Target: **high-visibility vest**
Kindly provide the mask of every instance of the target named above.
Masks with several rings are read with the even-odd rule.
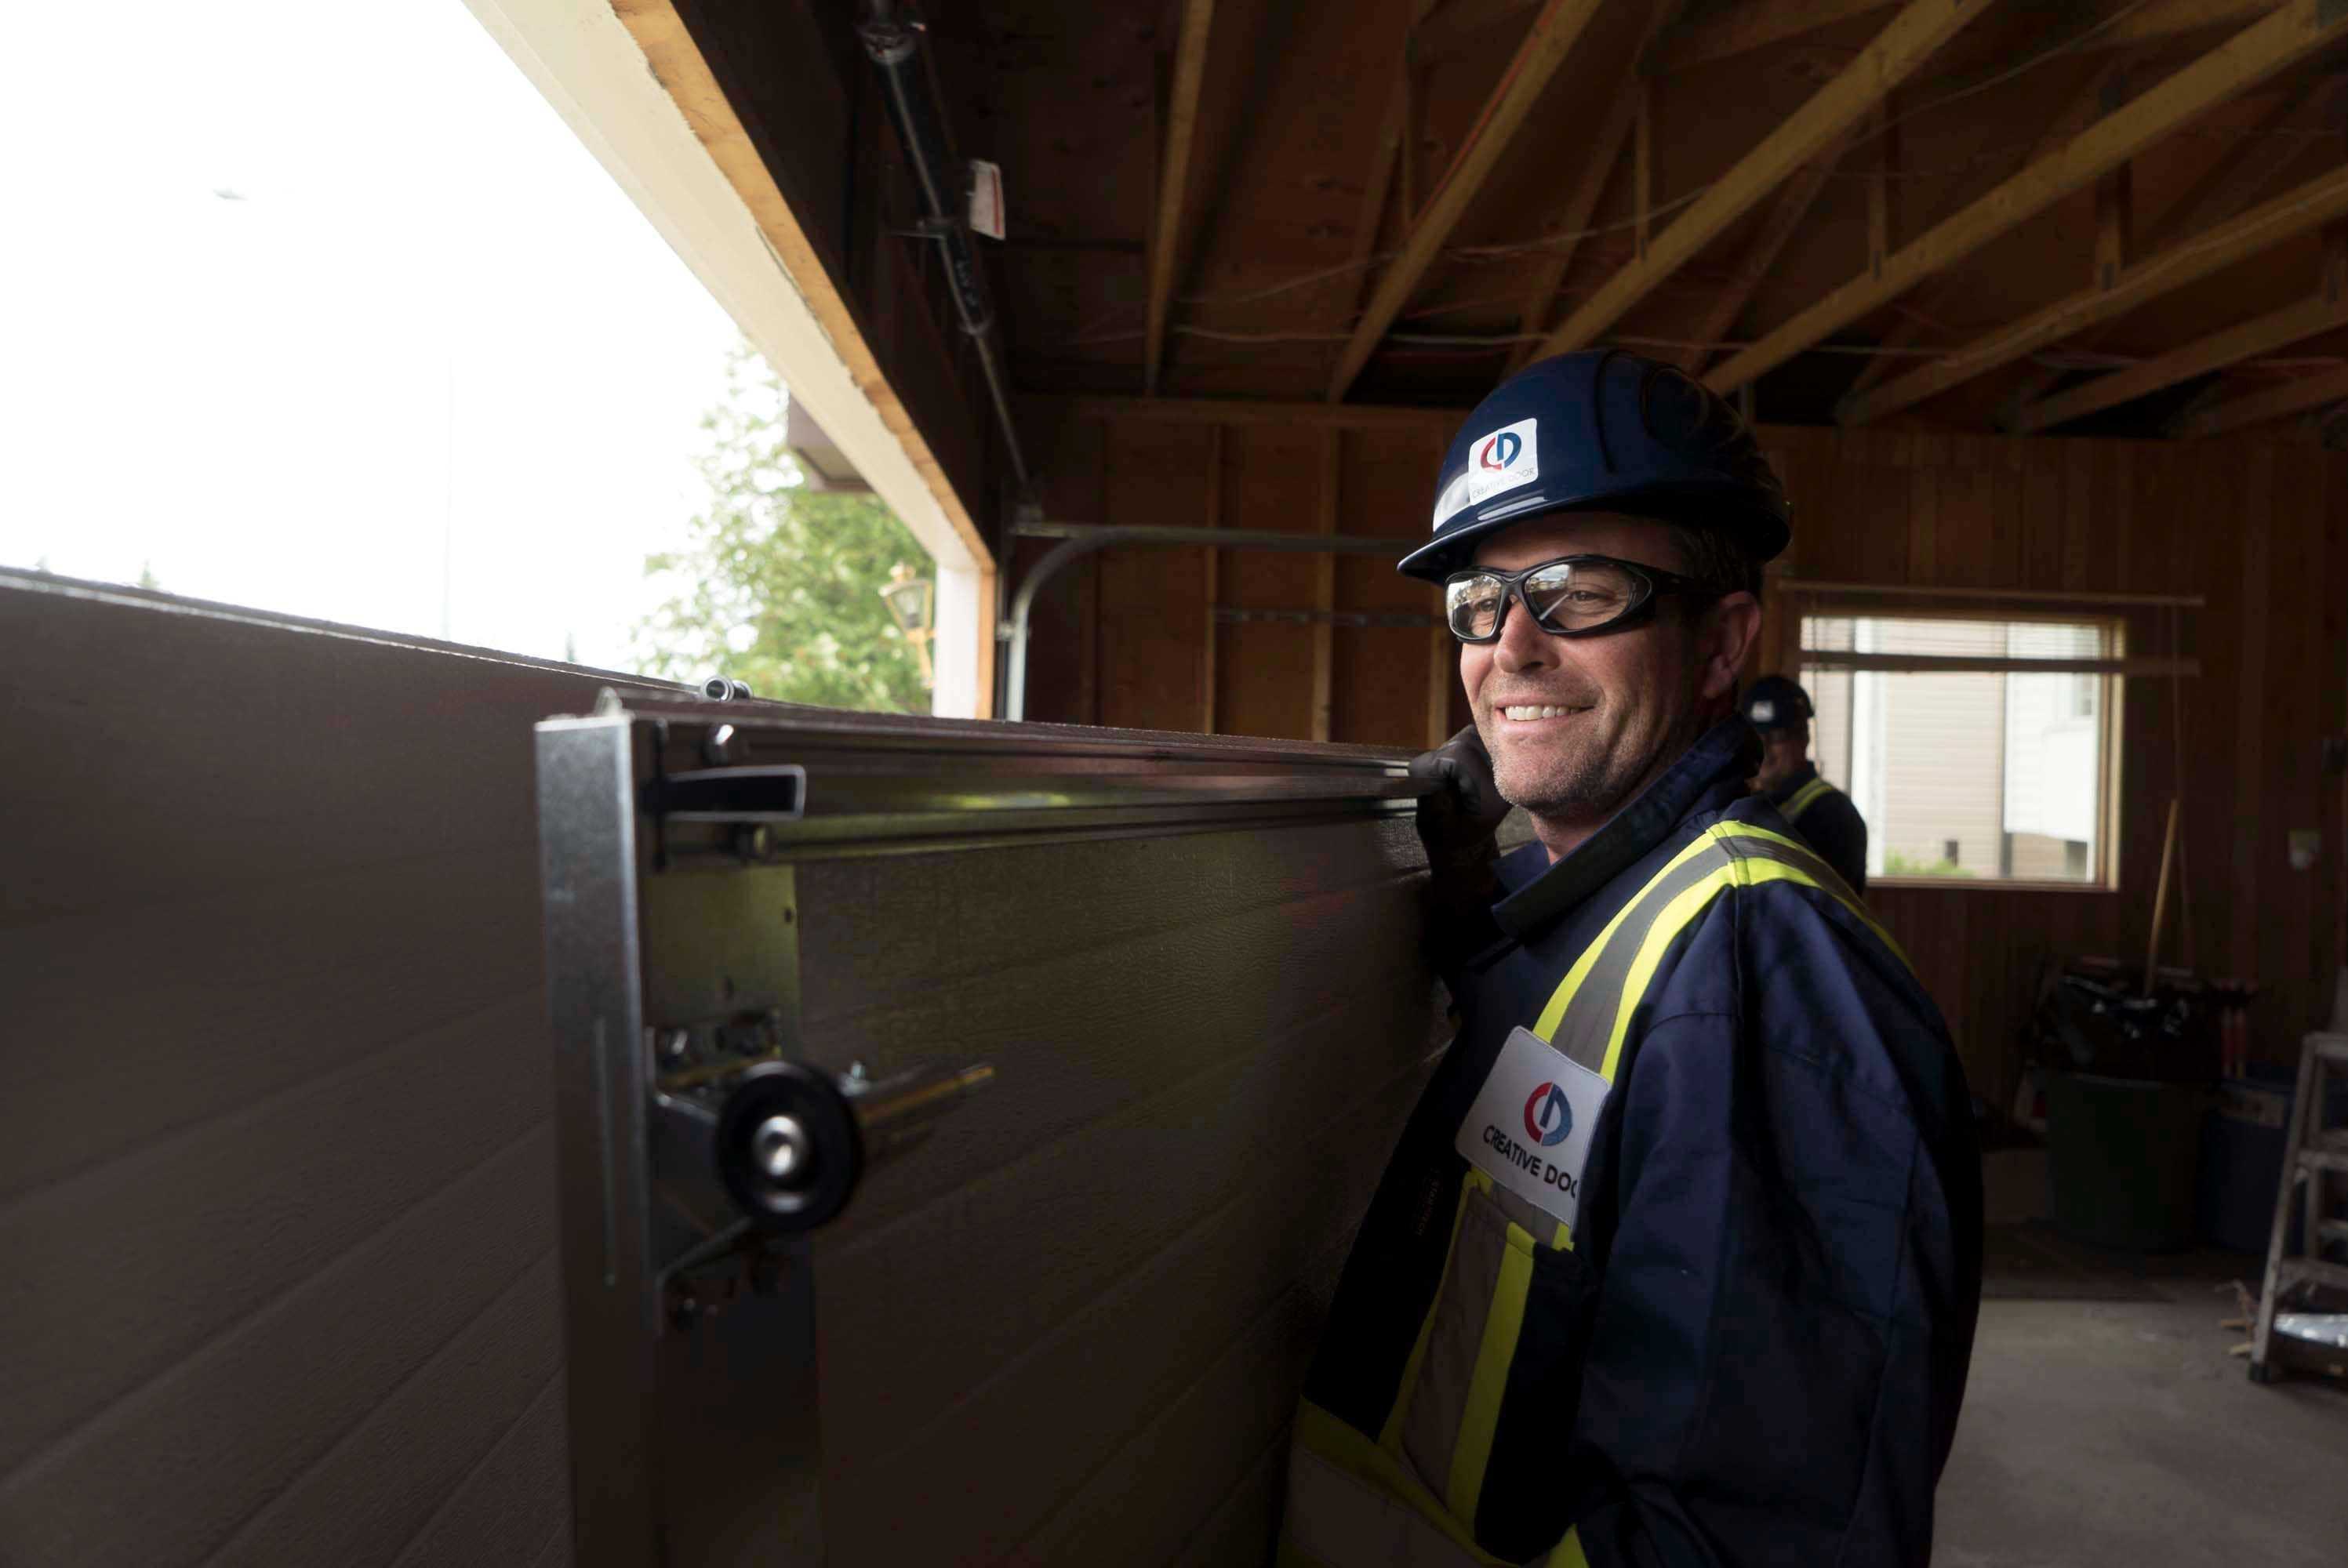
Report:
[[[1361,1429],[1307,1399],[1301,1402],[1292,1435],[1288,1492],[1278,1557],[1282,1568],[1461,1568],[1512,1563],[1478,1546],[1474,1531],[1528,1306],[1545,1260],[1573,1248],[1571,1230],[1469,1164],[1460,1175],[1447,1257],[1389,1409],[1375,1432]],[[1725,819],[1704,829],[1633,896],[1580,955],[1529,1029],[1556,1050],[1614,1083],[1634,1014],[1667,950],[1715,898],[1731,888],[1787,880],[1819,889],[1844,904],[1898,955],[1900,951],[1838,876],[1805,845],[1754,824]],[[1587,1568],[1579,1536],[1570,1528],[1555,1544],[1528,1559],[1552,1568]],[[1567,1479],[1545,1470],[1542,1491],[1554,1496]]]
[[[1815,777],[1807,782],[1778,807],[1781,816],[1789,824],[1795,822],[1808,807],[1833,792],[1833,787],[1826,779]]]

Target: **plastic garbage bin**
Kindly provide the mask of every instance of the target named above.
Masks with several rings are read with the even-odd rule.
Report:
[[[2195,1235],[2196,1192],[2204,1116],[2212,1096],[2203,1088],[2169,1082],[2058,1071],[2048,1073],[2046,1087],[2048,1162],[2054,1221],[2059,1231],[2090,1245],[2137,1252],[2175,1251],[2190,1245]]]

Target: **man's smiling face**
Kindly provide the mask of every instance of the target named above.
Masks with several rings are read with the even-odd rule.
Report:
[[[1559,837],[1578,842],[1684,751],[1701,729],[1702,638],[1688,623],[1689,607],[1665,598],[1631,629],[1570,640],[1550,634],[1512,601],[1496,642],[1460,645],[1460,673],[1502,797],[1529,811],[1555,855]],[[1515,570],[1572,554],[1598,554],[1674,572],[1685,569],[1669,529],[1653,521],[1604,513],[1575,513],[1538,519],[1501,530],[1480,544],[1475,564]]]

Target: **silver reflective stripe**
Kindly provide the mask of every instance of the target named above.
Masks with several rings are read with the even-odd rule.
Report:
[[[1401,1441],[1406,1457],[1433,1494],[1443,1497],[1448,1485],[1453,1459],[1507,1245],[1509,1219],[1491,1200],[1482,1183],[1467,1196],[1419,1376],[1404,1424]],[[1545,1235],[1555,1229],[1552,1220],[1538,1234]]]
[[[1324,1568],[1479,1568],[1479,1557],[1463,1548],[1406,1502],[1307,1449],[1298,1445],[1292,1450],[1284,1534],[1295,1548]]]
[[[1511,1190],[1495,1182],[1486,1194],[1498,1208],[1507,1220],[1518,1225],[1539,1241],[1549,1242],[1558,1229],[1559,1220]]]

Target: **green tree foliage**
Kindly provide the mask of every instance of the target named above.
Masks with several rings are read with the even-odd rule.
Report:
[[[1886,849],[1882,876],[1937,876],[1963,878],[1974,876],[1974,872],[1943,857],[1930,859],[1908,856],[1896,849]]]
[[[785,393],[778,377],[745,344],[728,359],[726,396],[702,420],[712,445],[699,466],[712,492],[683,549],[646,557],[646,574],[670,581],[671,596],[634,630],[638,667],[646,673],[695,682],[716,671],[748,682],[756,696],[859,710],[926,712],[930,702],[913,649],[898,629],[879,592],[897,562],[927,571],[927,554],[890,508],[870,495],[829,493],[808,489],[785,444]]]

